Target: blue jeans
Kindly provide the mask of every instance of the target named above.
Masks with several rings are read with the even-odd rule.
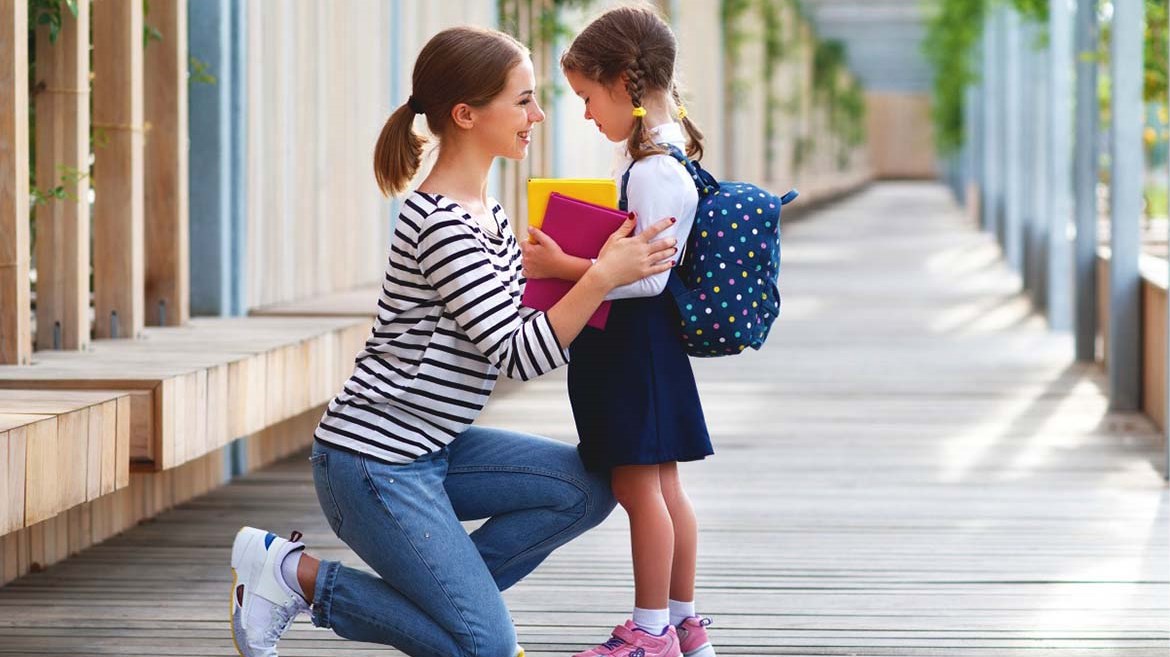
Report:
[[[554,550],[604,520],[615,505],[607,477],[586,472],[574,447],[548,439],[504,430],[471,427],[442,450],[405,465],[394,465],[315,442],[311,459],[318,499],[332,529],[377,575],[326,560],[320,563],[313,604],[313,623],[346,638],[393,646],[414,657],[513,657],[517,637],[501,592],[528,574]],[[489,518],[469,536],[459,521]]]

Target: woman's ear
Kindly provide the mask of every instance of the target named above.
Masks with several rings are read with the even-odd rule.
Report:
[[[474,125],[474,115],[473,108],[469,105],[465,103],[458,103],[451,109],[451,117],[453,122],[458,128],[465,129],[471,129]]]

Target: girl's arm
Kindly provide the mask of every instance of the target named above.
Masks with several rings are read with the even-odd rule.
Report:
[[[538,229],[529,226],[529,233],[535,242],[531,243],[527,240],[521,241],[525,277],[529,279],[553,278],[569,281],[579,281],[593,264],[592,260],[566,254],[553,239]]]
[[[627,237],[633,229],[635,221],[628,221],[607,240],[600,253],[597,262],[590,267],[568,293],[548,311],[547,317],[564,349],[576,338],[610,291],[624,283],[668,271],[672,264],[663,261],[673,252],[674,243],[673,239],[659,239],[661,234],[672,227],[676,221],[672,218],[660,221],[633,237]]]
[[[685,244],[693,224],[697,193],[690,177],[672,157],[665,155],[658,155],[641,160],[632,167],[627,187],[628,209],[634,212],[638,220],[637,233],[647,228],[643,222],[643,217],[673,217],[678,221],[659,236],[674,238],[680,246]],[[612,289],[605,298],[609,300],[657,296],[662,293],[667,284],[670,274],[669,269]]]

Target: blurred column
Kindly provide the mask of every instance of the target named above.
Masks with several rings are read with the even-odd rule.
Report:
[[[1097,138],[1098,132],[1097,65],[1098,31],[1097,0],[1078,0],[1075,20],[1076,102],[1075,106],[1074,179],[1074,209],[1076,233],[1074,248],[1074,291],[1076,356],[1079,361],[1092,363],[1095,359],[1097,328],[1097,207],[1096,194],[1099,158]]]
[[[1001,95],[1002,72],[1001,68],[1002,50],[999,43],[999,9],[989,11],[985,24],[982,53],[982,98],[983,110],[981,119],[983,124],[982,137],[983,145],[982,160],[981,211],[983,230],[999,235],[999,210],[1001,206],[1002,180],[1002,170],[1000,166],[1002,144],[1000,138],[1002,126]]]
[[[1143,77],[1143,0],[1115,0],[1112,28],[1111,51],[1112,98],[1111,103],[1112,162],[1111,176],[1110,289],[1109,338],[1107,347],[1111,405],[1114,410],[1136,410],[1141,407],[1140,276],[1138,267],[1144,162],[1142,144],[1144,117],[1142,97]]]
[[[1072,216],[1071,178],[1072,170],[1071,146],[1072,132],[1072,71],[1073,63],[1072,32],[1072,18],[1070,0],[1050,0],[1049,13],[1049,74],[1048,83],[1049,111],[1048,206],[1047,313],[1050,329],[1057,331],[1067,331],[1072,324],[1071,293],[1072,276],[1069,231]]]
[[[1005,8],[1003,12],[1005,96],[1004,105],[1005,131],[1003,157],[1005,213],[1003,223],[1002,242],[1007,261],[1012,270],[1023,276],[1023,262],[1024,196],[1023,181],[1022,78],[1023,65],[1021,54],[1021,33],[1020,16],[1015,10]]]

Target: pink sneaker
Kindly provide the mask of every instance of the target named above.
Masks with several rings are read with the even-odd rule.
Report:
[[[684,657],[716,657],[716,653],[710,642],[705,627],[711,623],[710,618],[701,618],[697,615],[686,619],[677,626],[677,634]]]
[[[662,635],[653,635],[637,627],[631,619],[623,625],[616,626],[609,640],[595,648],[579,653],[574,657],[681,657],[677,634],[674,626],[668,626]]]

